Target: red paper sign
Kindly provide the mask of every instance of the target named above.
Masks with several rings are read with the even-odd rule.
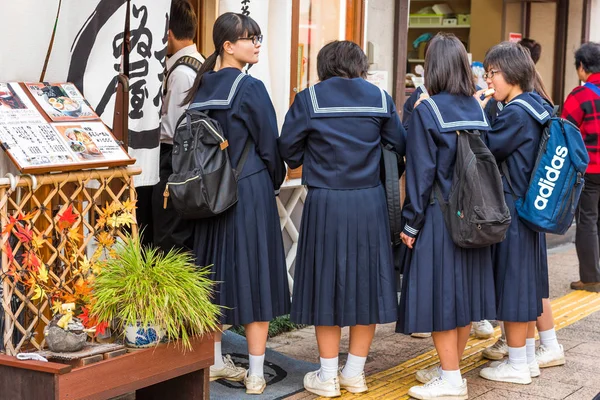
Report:
[[[516,43],[520,42],[522,39],[522,34],[520,33],[511,33],[513,32],[509,33],[509,42]]]

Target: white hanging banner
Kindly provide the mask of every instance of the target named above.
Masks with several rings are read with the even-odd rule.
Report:
[[[142,167],[142,174],[134,178],[135,186],[147,186],[156,184],[159,180],[160,111],[162,103],[162,84],[166,62],[168,21],[171,4],[171,0],[131,0],[130,13],[131,51],[129,57],[129,79],[130,93],[129,116],[129,137],[130,155],[136,159],[136,165]]]
[[[249,69],[249,74],[261,80],[265,85],[269,93],[271,93],[269,58],[269,13],[269,6],[270,0],[220,0],[220,5],[219,12],[222,14],[226,12],[232,12],[244,14],[249,16],[257,22],[260,27],[264,38],[260,52],[258,63]]]

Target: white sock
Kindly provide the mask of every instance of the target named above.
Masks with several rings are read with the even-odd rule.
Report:
[[[320,364],[321,366],[318,375],[319,379],[323,382],[333,378],[337,377],[339,365],[339,361],[338,356],[334,358],[320,358]]]
[[[264,354],[260,356],[256,356],[249,354],[249,370],[248,375],[251,376],[258,376],[263,377],[264,375],[264,364],[265,354]]]
[[[540,343],[546,347],[552,350],[559,350],[560,348],[557,338],[556,333],[554,328],[551,329],[546,331],[540,331],[539,334],[540,339]]]
[[[347,361],[342,371],[342,375],[346,378],[351,378],[355,377],[359,375],[363,372],[367,357],[360,357],[349,353],[348,356]]]
[[[442,378],[447,381],[453,386],[461,386],[463,383],[462,376],[460,370],[451,371],[447,371],[442,369]]]
[[[530,364],[534,362],[536,360],[535,355],[535,338],[527,338],[526,341],[526,351],[527,363]]]
[[[501,340],[502,338],[505,342],[506,341],[506,337],[504,324],[501,320],[500,324],[501,330]]]
[[[526,346],[520,347],[512,347],[508,346],[509,359],[509,363],[513,366],[518,369],[528,368],[527,361],[527,357]]]
[[[216,368],[223,368],[224,366],[221,347],[221,342],[214,342],[214,362],[213,366]]]

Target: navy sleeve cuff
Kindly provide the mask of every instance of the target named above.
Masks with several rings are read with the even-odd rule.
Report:
[[[415,238],[418,234],[419,232],[420,231],[406,224],[403,229],[403,232],[408,236],[412,238]]]

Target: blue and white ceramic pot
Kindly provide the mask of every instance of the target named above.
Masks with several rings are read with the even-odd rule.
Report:
[[[158,326],[149,324],[144,327],[142,323],[140,321],[134,326],[128,323],[125,327],[125,345],[134,348],[146,348],[155,346],[161,342],[165,336],[164,330]]]

